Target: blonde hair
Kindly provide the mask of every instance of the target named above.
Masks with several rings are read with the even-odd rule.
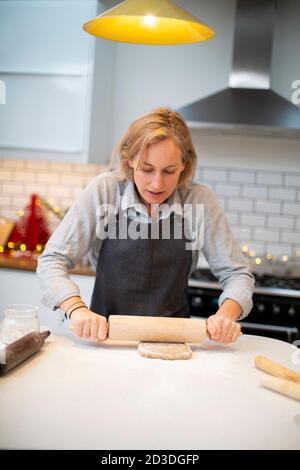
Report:
[[[160,107],[140,117],[131,123],[122,138],[115,147],[112,156],[110,168],[113,169],[116,154],[119,155],[120,161],[117,173],[121,179],[126,179],[133,180],[133,169],[128,165],[128,161],[132,160],[138,155],[138,168],[140,168],[146,148],[150,145],[171,138],[181,151],[183,164],[185,162],[185,167],[180,176],[177,187],[182,186],[188,186],[193,178],[195,172],[197,156],[188,127],[181,115],[177,112],[169,108],[164,107]]]

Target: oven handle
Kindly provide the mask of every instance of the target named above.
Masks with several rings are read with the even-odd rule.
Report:
[[[241,323],[240,321],[241,327],[245,327],[251,330],[252,329],[274,332],[282,333],[286,333],[289,341],[291,342],[294,334],[297,339],[299,336],[299,331],[297,327],[290,327],[280,326],[265,324],[260,324],[241,321]]]

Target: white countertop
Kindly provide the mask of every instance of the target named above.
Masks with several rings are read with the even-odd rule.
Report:
[[[140,358],[135,346],[107,346],[85,341],[67,332],[67,336],[50,336],[40,353],[6,375],[0,378],[0,448],[43,449],[205,449],[300,449],[300,405],[297,401],[259,386],[260,378],[264,373],[254,367],[255,355],[262,354],[297,371],[300,367],[292,362],[292,355],[299,354],[295,347],[275,339],[245,335],[233,345],[227,346],[208,341],[201,346],[192,346],[193,356],[191,360],[174,361]]]

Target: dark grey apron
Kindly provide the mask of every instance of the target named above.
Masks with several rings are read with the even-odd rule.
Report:
[[[107,238],[103,240],[97,264],[96,277],[90,309],[94,312],[107,317],[114,314],[123,315],[158,316],[169,317],[191,317],[188,305],[187,288],[188,277],[192,260],[192,250],[186,250],[186,243],[181,216],[174,213],[170,215],[170,239],[163,239],[162,235],[163,225],[168,220],[164,219],[157,222],[157,239],[151,238],[151,223],[142,224],[136,223],[138,228],[148,231],[148,238],[122,239],[119,236],[120,218],[125,216],[127,225],[133,222],[120,211],[117,216],[117,222],[116,239]],[[182,226],[180,239],[175,233],[179,233]]]

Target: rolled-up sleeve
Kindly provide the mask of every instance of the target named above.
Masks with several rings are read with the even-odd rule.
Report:
[[[83,190],[74,204],[69,210],[57,228],[48,241],[43,254],[39,257],[38,262],[37,273],[42,290],[42,303],[51,309],[55,309],[65,300],[73,296],[80,295],[79,287],[74,283],[70,277],[69,272],[89,251],[96,242],[97,237],[96,235],[97,207],[100,201],[100,197],[98,189],[98,178],[96,178]]]
[[[239,320],[245,318],[249,313],[253,306],[252,298],[253,294],[255,280],[236,240],[231,230],[226,216],[215,194],[210,188],[206,187],[204,202],[204,236],[203,253],[209,265],[212,272],[218,279],[223,291],[218,302],[220,306],[227,299],[235,300],[241,306],[242,310]]]

